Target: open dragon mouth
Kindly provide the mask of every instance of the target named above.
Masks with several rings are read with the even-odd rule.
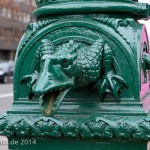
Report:
[[[48,93],[41,96],[40,99],[40,106],[42,113],[46,116],[53,116],[54,114],[59,108],[63,100],[67,93],[68,93],[69,89],[59,89],[55,90],[52,90],[48,92]]]

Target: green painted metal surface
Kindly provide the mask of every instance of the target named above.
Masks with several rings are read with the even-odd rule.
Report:
[[[147,43],[146,38],[141,37],[142,31],[142,26],[136,21],[140,18],[147,18],[150,14],[150,5],[144,4],[129,0],[119,1],[120,0],[90,1],[47,1],[37,0],[37,8],[33,13],[37,21],[29,24],[18,46],[16,57],[15,73],[14,78],[14,101],[12,109],[7,111],[7,114],[0,116],[0,134],[9,137],[9,143],[14,139],[21,143],[21,138],[27,141],[27,145],[10,145],[10,149],[39,149],[44,146],[48,149],[50,148],[55,150],[68,149],[112,149],[124,150],[128,149],[142,150],[146,149],[146,144],[150,137],[150,118],[147,113],[143,110],[140,96],[142,64],[146,64],[145,71],[145,82],[147,77],[146,70],[148,67],[145,57],[149,55],[144,53],[143,45]],[[36,139],[37,143],[32,143],[31,139]],[[150,50],[147,45],[147,52]]]

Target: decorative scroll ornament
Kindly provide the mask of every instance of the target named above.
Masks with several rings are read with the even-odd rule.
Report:
[[[14,136],[21,137],[31,137],[29,136],[36,137],[75,137],[79,138],[81,137],[88,138],[86,137],[99,138],[114,138],[135,139],[150,140],[150,118],[146,117],[145,119],[136,117],[132,120],[132,118],[128,118],[124,117],[123,119],[117,118],[116,117],[113,121],[113,117],[109,118],[103,117],[105,116],[98,117],[92,116],[86,119],[80,119],[80,122],[76,120],[76,121],[72,119],[72,121],[63,121],[53,118],[44,117],[32,115],[28,116],[15,115],[1,116],[0,119],[0,134],[5,136],[12,137],[10,136],[16,137]]]
[[[36,54],[36,65],[35,70],[33,74],[24,76],[21,83],[26,83],[29,87],[29,97],[31,100],[34,95],[39,96],[42,113],[47,116],[52,116],[56,112],[59,107],[65,96],[71,88],[80,88],[85,87],[90,85],[94,85],[92,91],[97,91],[103,101],[104,93],[108,92],[112,93],[117,100],[119,100],[119,91],[126,86],[124,79],[116,74],[113,65],[113,54],[111,49],[108,44],[104,42],[102,38],[95,41],[90,47],[77,43],[72,40],[57,47],[54,46],[52,42],[47,39],[42,40],[42,44]]]

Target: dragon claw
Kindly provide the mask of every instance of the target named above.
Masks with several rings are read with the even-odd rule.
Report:
[[[33,85],[37,78],[37,74],[34,73],[30,75],[25,75],[21,81],[21,83],[27,83],[28,86],[32,86]]]
[[[21,83],[21,84],[26,83],[26,84],[28,87],[28,94],[29,92],[28,97],[31,101],[33,99],[34,95],[32,91],[32,87],[36,81],[37,79],[37,75],[38,74],[34,73],[30,75],[26,75],[22,78]]]
[[[118,102],[120,101],[119,94],[119,90],[120,92],[122,88],[126,87],[126,83],[123,78],[113,73],[115,72],[111,71],[109,72],[100,79],[94,87],[93,90],[96,89],[97,89],[98,92],[100,97],[101,97],[101,101],[103,101],[104,100],[103,95],[106,93],[112,93],[114,97],[118,100]]]

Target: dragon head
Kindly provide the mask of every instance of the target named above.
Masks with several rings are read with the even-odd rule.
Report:
[[[75,52],[76,47],[72,48],[74,44],[74,42],[73,41],[69,41],[69,43],[63,45],[58,49],[54,49],[53,45],[49,40],[45,39],[42,42],[41,46],[37,52],[36,57],[36,70],[37,74],[35,79],[32,79],[33,75],[30,75],[30,82],[32,81],[32,83],[30,83],[32,92],[35,95],[40,98],[40,102],[42,113],[46,116],[51,116],[56,112],[60,105],[63,99],[69,90],[70,88],[74,86],[74,78],[71,74],[70,72],[74,66],[77,54]],[[68,48],[70,47],[71,49]],[[24,79],[26,78],[25,76]]]

